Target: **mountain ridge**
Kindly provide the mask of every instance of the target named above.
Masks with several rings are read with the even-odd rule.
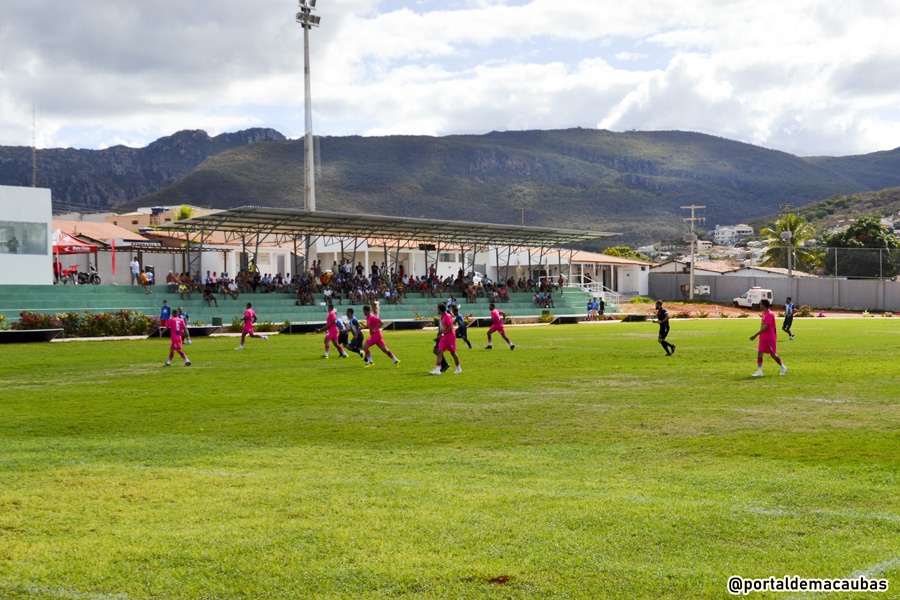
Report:
[[[318,210],[512,224],[518,223],[524,208],[525,224],[622,232],[624,236],[610,240],[614,245],[680,239],[684,230],[685,205],[703,205],[708,227],[745,222],[775,214],[784,202],[800,207],[835,196],[871,192],[900,185],[900,149],[847,157],[801,157],[701,133],[676,131],[624,132],[577,128],[560,130],[530,130],[438,137],[404,135],[373,137],[351,136],[316,137],[316,182]],[[215,153],[198,132],[180,132],[144,149],[150,166],[113,161],[105,168],[125,178],[131,173],[139,181],[127,189],[137,192],[119,203],[109,201],[122,196],[127,186],[119,185],[119,194],[92,194],[78,204],[92,210],[129,210],[142,206],[189,204],[218,209],[248,205],[303,207],[303,140],[289,140],[274,130],[250,130],[234,134],[240,142]],[[68,165],[70,181],[61,178],[54,195],[74,204],[86,180],[99,190],[108,182]],[[5,177],[4,149],[0,147],[0,183]],[[109,157],[128,150],[108,149]],[[82,156],[69,157],[76,167]],[[168,177],[149,177],[164,172]]]
[[[203,130],[184,130],[159,139],[144,147],[136,148],[119,145],[101,150],[92,150],[68,148],[40,149],[36,150],[37,166],[37,186],[51,188],[54,210],[93,211],[107,211],[116,205],[162,189],[187,175],[207,158],[238,146],[266,141],[279,141],[287,138],[273,129],[256,128],[211,137]],[[31,185],[32,169],[32,148],[18,146],[1,146],[0,151],[0,184],[26,186]]]

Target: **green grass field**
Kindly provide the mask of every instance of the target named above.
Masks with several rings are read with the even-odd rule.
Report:
[[[277,336],[267,343],[253,339],[238,353],[235,338],[198,339],[187,349],[194,366],[163,368],[168,340],[85,342],[0,346],[0,597],[9,599],[394,598],[726,598],[728,576],[870,577],[891,579],[892,589],[883,594],[750,594],[750,598],[883,598],[900,596],[900,372],[900,319],[797,319],[793,343],[780,339],[779,350],[790,371],[782,378],[768,358],[763,379],[754,379],[757,319],[674,321],[670,338],[678,347],[675,357],[665,358],[650,322],[508,328],[517,350],[495,338],[494,351],[483,350],[485,330],[470,330],[476,350],[460,349],[464,374],[432,377],[431,332],[386,332],[386,341],[403,361],[399,370],[379,352],[373,369],[363,369],[360,358],[322,360],[322,336]]]

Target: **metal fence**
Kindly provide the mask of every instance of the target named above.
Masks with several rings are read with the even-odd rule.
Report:
[[[793,249],[792,262],[794,270],[828,277],[845,278],[857,278],[890,279],[900,274],[900,250],[869,248],[802,247]],[[781,263],[779,267],[787,267],[786,261]]]
[[[771,289],[776,304],[782,304],[789,295],[797,305],[805,304],[817,308],[883,311],[900,311],[900,283],[893,278],[900,273],[900,251],[871,249],[822,248],[822,262],[815,267],[816,275],[812,276],[796,270],[793,277],[779,276],[695,275],[695,295],[696,299],[728,304],[752,287]],[[689,290],[690,278],[689,273],[651,273],[649,277],[649,296],[665,300],[684,300]]]

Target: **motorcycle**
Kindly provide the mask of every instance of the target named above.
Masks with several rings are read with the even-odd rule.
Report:
[[[98,272],[94,266],[89,265],[90,273],[78,272],[77,275],[78,284],[85,285],[89,284],[96,285],[100,285],[101,279]]]
[[[59,281],[63,284],[70,283],[74,285],[80,284],[85,285],[89,284],[98,285],[101,283],[101,279],[96,269],[91,264],[89,273],[83,272],[79,272],[77,265],[72,265],[70,269],[63,270]]]

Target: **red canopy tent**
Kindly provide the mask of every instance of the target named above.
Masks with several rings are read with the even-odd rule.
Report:
[[[64,232],[57,228],[52,234],[52,250],[55,257],[53,268],[55,280],[59,280],[62,275],[70,272],[64,269],[60,261],[60,255],[87,254],[94,253],[94,264],[96,265],[98,261],[98,246],[84,242]]]
[[[57,228],[52,234],[52,250],[55,255],[84,254],[93,253],[96,255],[99,248],[95,245],[83,242],[64,232]]]

